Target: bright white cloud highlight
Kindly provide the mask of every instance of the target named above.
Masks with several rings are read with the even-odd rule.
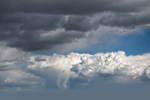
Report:
[[[1,51],[0,54],[4,57],[0,59],[0,84],[1,88],[29,89],[33,88],[37,89],[37,87],[39,88],[43,87],[48,88],[70,88],[78,86],[88,86],[92,83],[93,85],[96,81],[97,82],[101,81],[101,78],[110,78],[116,82],[120,82],[136,80],[140,81],[146,81],[150,80],[150,55],[149,53],[141,55],[132,56],[127,56],[126,57],[125,52],[121,51],[108,53],[98,53],[94,55],[87,54],[71,53],[67,55],[61,55],[53,54],[52,56],[44,55],[32,55],[28,53],[22,51],[18,51],[18,50],[13,48],[7,47],[4,45],[0,47]],[[10,56],[9,60],[6,60],[5,56],[6,57],[8,57]],[[9,56],[6,55],[8,54]]]
[[[43,75],[41,74],[46,74],[50,76],[48,77],[52,77],[52,76],[56,78],[55,80],[57,84],[58,87],[63,88],[67,88],[67,85],[71,85],[72,82],[69,81],[77,80],[77,79],[81,81],[76,84],[82,84],[82,81],[82,80],[86,80],[87,84],[94,78],[97,77],[119,77],[142,80],[145,81],[150,79],[150,54],[146,54],[137,56],[127,56],[126,57],[125,52],[121,51],[117,52],[114,52],[108,53],[102,54],[104,53],[98,53],[94,55],[86,54],[71,53],[65,56],[63,55],[59,55],[55,54],[52,56],[39,55],[31,56],[29,62],[32,62],[32,64],[27,66],[29,69],[40,73],[42,77]],[[34,60],[38,57],[41,59],[45,59],[45,61],[36,61]]]

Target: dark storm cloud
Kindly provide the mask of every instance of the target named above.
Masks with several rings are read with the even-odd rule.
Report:
[[[109,16],[105,16],[101,18],[100,17],[100,22],[102,25],[111,26],[116,26],[120,27],[118,26],[128,27],[132,27],[140,25],[149,24],[150,22],[150,17],[149,19],[150,15],[150,12],[148,11],[145,12],[132,14],[133,13],[128,14],[130,13],[122,13],[116,14],[116,13],[108,15]]]
[[[0,17],[0,23],[3,25],[7,24],[10,25],[16,25],[20,26],[20,30],[53,30],[59,27],[59,23],[64,20],[64,17],[60,15],[55,15],[39,14],[32,14],[18,13],[15,13],[11,14],[1,14]]]
[[[21,49],[25,51],[31,51],[42,50],[51,49],[56,45],[58,45],[66,43],[70,43],[76,41],[78,39],[85,37],[85,34],[80,32],[72,31],[67,32],[63,31],[58,34],[54,36],[50,36],[42,37],[41,36],[43,32],[41,33],[38,32],[40,31],[25,31],[24,33],[20,35],[19,33],[14,37],[7,40],[5,40],[7,44],[7,46],[20,48]]]
[[[53,47],[53,46],[66,43],[70,43],[77,39],[85,37],[85,33],[79,32],[75,30],[75,31],[62,31],[57,34],[57,29],[63,27],[62,25],[66,24],[65,21],[65,16],[59,15],[38,14],[33,14],[35,13],[30,14],[20,13],[14,13],[12,14],[1,14],[0,17],[0,31],[1,29],[0,36],[0,40],[6,42],[8,46],[15,47],[19,48],[26,51],[34,51],[39,50],[52,49]],[[39,36],[49,31],[56,31],[56,34],[58,35],[52,36],[54,37],[48,36],[47,38],[43,38]],[[74,30],[73,28],[72,30]],[[65,25],[64,27],[65,28]]]
[[[14,26],[17,25],[19,29],[17,30],[54,30],[58,28],[64,28],[68,31],[69,30],[86,31],[93,29],[97,27],[99,23],[90,23],[91,17],[87,16],[79,16],[71,15],[67,17],[68,16],[59,15],[41,14],[34,13],[30,14],[20,13],[16,13],[12,14],[1,14],[0,17],[0,25],[4,27],[1,27],[1,30],[9,30],[13,29],[16,30]]]
[[[90,22],[91,18],[87,16],[69,16],[67,22],[62,24],[62,28],[63,26],[67,31],[70,30],[86,31],[88,31],[93,29],[97,29],[99,27],[99,23],[98,22],[92,23]]]
[[[70,43],[76,41],[76,40],[81,38],[86,37],[84,32],[81,31],[88,31],[97,25],[95,23],[90,23],[87,16],[69,16],[68,20],[68,22],[66,16],[58,15],[41,14],[35,13],[30,14],[20,13],[14,13],[12,14],[1,14],[0,17],[0,28],[1,30],[0,35],[0,39],[1,41],[5,41],[7,44],[7,46],[16,47],[23,50],[27,51],[31,51],[42,50],[51,49],[56,45],[58,45],[66,43]],[[41,35],[48,32],[54,31],[55,36],[49,36],[45,38],[42,38]],[[57,33],[57,30],[61,30],[61,31]],[[84,25],[85,23],[86,25],[86,26]]]
[[[104,11],[108,11],[125,12],[129,12],[141,10],[144,6],[148,6],[150,2],[149,0],[130,0],[132,1],[126,0],[127,1],[119,0],[14,0],[1,0],[0,3],[0,12],[3,13],[12,13],[16,12],[35,13],[43,13],[60,14],[86,14],[99,12]]]
[[[140,13],[143,11],[147,11],[150,4],[150,0],[93,0],[0,0],[0,42],[2,41],[6,43],[7,46],[14,47],[27,51],[33,51],[51,49],[55,46],[63,44],[71,43],[80,39],[86,37],[86,32],[90,32],[90,31],[98,29],[100,25],[111,26],[116,26],[120,27],[121,26],[128,27],[147,24],[150,22],[148,12]],[[56,34],[55,36],[51,35],[43,38],[41,35],[47,33],[45,32],[49,32],[49,34]],[[110,13],[102,18],[104,13]],[[109,15],[114,12],[113,16]],[[137,13],[133,15],[129,13]],[[95,20],[96,13],[98,17],[97,16]],[[58,30],[62,30],[59,33]]]

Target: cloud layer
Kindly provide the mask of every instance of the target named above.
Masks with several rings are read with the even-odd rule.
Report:
[[[6,47],[5,45],[1,46],[1,50],[0,55],[5,56],[1,58],[0,59],[0,83],[1,89],[7,90],[8,89],[28,89],[51,88],[73,88],[86,87],[91,86],[102,81],[104,77],[105,79],[110,79],[105,82],[110,81],[120,83],[129,82],[134,80],[139,81],[149,81],[150,79],[150,54],[146,54],[134,56],[127,56],[126,57],[125,52],[121,51],[108,53],[98,53],[94,55],[87,54],[71,53],[65,56],[66,55],[61,55],[53,54],[52,56],[40,55],[32,55],[26,52],[20,51],[14,48]],[[14,57],[7,60],[3,58],[8,56],[6,55],[9,54],[9,56],[14,56]],[[8,52],[6,53],[3,52]]]
[[[21,12],[30,13],[44,13],[61,14],[85,14],[101,12],[106,11],[123,12],[130,12],[139,11],[149,6],[149,0],[125,0],[127,1],[121,0],[84,0],[75,0],[77,1],[71,0],[37,0],[39,1],[31,0],[25,0],[27,1],[21,0],[17,0],[14,2],[10,0],[1,0],[0,5],[1,3],[1,8],[0,12],[3,13]],[[8,4],[9,2],[9,6]]]
[[[67,55],[63,55],[53,54],[52,56],[46,55],[35,55],[29,52],[33,51],[52,50],[56,49],[60,52],[70,51],[84,48],[89,46],[92,44],[99,42],[101,43],[115,41],[115,38],[110,38],[127,33],[138,33],[141,28],[150,28],[150,22],[149,18],[150,14],[150,0],[79,0],[14,0],[16,1],[8,0],[0,0],[0,88],[5,89],[18,89],[55,88],[75,88],[92,86],[96,83],[102,82],[103,78],[110,82],[127,82],[135,80],[138,81],[150,81],[150,53],[146,54],[134,56],[126,56],[124,51],[113,52],[107,53],[99,53],[92,55],[88,54],[70,53]],[[109,35],[115,33],[115,35]]]
[[[14,0],[16,1],[8,0],[1,0],[0,3],[0,42],[5,42],[7,46],[12,47],[18,48],[24,51],[30,51],[51,50],[56,46],[60,46],[66,44],[79,42],[81,39],[88,38],[86,33],[91,33],[92,31],[96,31],[102,28],[104,26],[113,28],[116,27],[120,28],[131,29],[140,27],[144,27],[149,28],[150,24],[149,15],[150,0],[125,0],[127,1],[121,0],[81,0],[37,0]],[[51,34],[46,37],[41,37],[47,33]],[[99,34],[105,34],[101,32],[103,30],[99,30]],[[95,33],[92,34],[95,35]]]

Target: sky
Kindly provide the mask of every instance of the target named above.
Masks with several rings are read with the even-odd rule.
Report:
[[[150,87],[150,19],[150,0],[0,0],[0,100],[34,100],[32,99],[41,100],[93,100],[134,100],[149,99]]]

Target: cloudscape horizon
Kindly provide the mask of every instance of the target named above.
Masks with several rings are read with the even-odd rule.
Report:
[[[149,89],[150,75],[150,7],[150,0],[1,0],[0,3],[0,93],[0,99],[5,100],[34,100],[32,99],[41,100],[41,99],[46,100],[52,99],[57,100],[100,100],[98,99],[107,100],[135,100],[148,99],[150,91]],[[28,97],[31,92],[32,96]]]

